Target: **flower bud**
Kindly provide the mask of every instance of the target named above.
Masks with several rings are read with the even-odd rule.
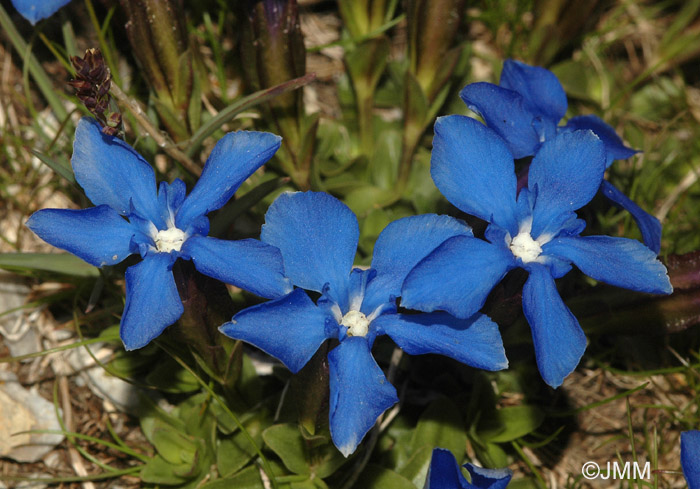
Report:
[[[83,59],[77,56],[71,57],[71,61],[76,71],[75,79],[67,83],[76,89],[78,98],[100,123],[102,127],[102,132],[109,135],[117,135],[121,129],[122,118],[118,110],[111,110],[110,106],[111,98],[109,92],[111,84],[111,74],[99,49],[88,49]]]
[[[455,40],[461,23],[461,18],[464,12],[464,0],[410,0],[408,4],[407,13],[409,36],[409,46],[410,70],[414,75],[427,97],[428,101],[432,101],[448,80],[458,61],[461,49],[454,49]]]
[[[296,0],[243,0],[240,5],[241,37],[241,54],[246,82],[253,91],[269,88],[304,75],[306,69],[305,58],[306,54],[299,22],[298,9]],[[273,118],[284,139],[294,145],[298,144],[300,138],[298,121],[303,113],[302,92],[298,90],[279,95],[269,103]]]
[[[194,92],[196,87],[194,62],[188,39],[181,0],[119,0],[128,18],[125,28],[134,55],[144,71],[148,82],[156,93],[155,104],[160,117],[175,140],[185,140],[198,124],[198,120],[191,120],[188,112],[191,100],[196,99],[195,103],[200,104],[199,97]]]

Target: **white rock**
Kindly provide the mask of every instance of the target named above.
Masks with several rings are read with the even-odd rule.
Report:
[[[9,348],[11,356],[18,356],[37,352],[41,350],[40,338],[37,329],[32,325],[39,315],[39,310],[28,315],[24,309],[19,309],[14,312],[0,317],[0,333],[4,338],[4,344]],[[27,296],[30,290],[21,278],[17,276],[0,272],[0,311],[6,311],[20,307],[25,304]]]
[[[18,382],[16,377],[13,373],[0,370],[0,456],[8,457],[19,462],[35,462],[41,459],[57,445],[63,441],[64,436],[60,434],[30,434],[12,435],[29,430],[61,430],[53,404],[39,395],[36,389],[27,390]]]
[[[109,374],[99,365],[97,365],[92,357],[83,347],[71,350],[68,356],[68,362],[74,370],[80,374],[80,377],[93,393],[102,399],[111,402],[118,410],[131,413],[136,413],[140,404],[138,388],[131,384]],[[114,353],[113,349],[100,343],[88,346],[100,363],[107,361]]]

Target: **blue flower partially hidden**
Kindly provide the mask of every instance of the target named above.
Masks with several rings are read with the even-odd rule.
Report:
[[[398,401],[397,394],[372,356],[371,350],[376,337],[387,334],[408,354],[439,353],[476,367],[491,370],[506,369],[507,362],[497,326],[486,316],[477,314],[461,320],[442,312],[431,314],[397,314],[396,301],[406,274],[424,257],[446,239],[456,236],[472,236],[471,229],[461,221],[445,216],[428,215],[404,218],[389,224],[377,238],[370,270],[353,268],[359,234],[357,219],[349,208],[329,194],[311,192],[282,194],[269,208],[261,235],[261,240],[279,248],[283,256],[285,273],[298,288],[282,298],[246,309],[220,328],[225,335],[253,344],[280,360],[293,372],[299,372],[326,339],[339,339],[339,345],[328,354],[330,383],[330,428],[333,442],[345,456],[351,454],[382,413]],[[315,304],[304,289],[322,294]]]
[[[154,169],[127,144],[120,139],[102,134],[98,122],[84,117],[79,123],[76,131],[72,164],[76,179],[95,207],[81,210],[63,209],[44,209],[33,214],[27,222],[29,228],[48,243],[70,252],[97,267],[117,264],[132,254],[139,253],[144,260],[126,269],[126,303],[120,326],[120,334],[127,351],[143,347],[181,316],[183,308],[171,269],[177,258],[191,259],[199,272],[250,291],[265,298],[281,297],[292,289],[283,272],[282,258],[278,250],[257,240],[224,241],[208,236],[209,224],[206,214],[223,206],[247,178],[278,150],[281,138],[270,133],[250,132],[229,133],[220,140],[210,154],[199,180],[187,198],[184,181],[176,180],[171,184],[162,182],[157,192]]]
[[[468,107],[482,117],[488,126],[504,139],[509,150],[516,159],[535,155],[544,142],[561,133],[587,129],[592,131],[604,142],[607,168],[615,160],[628,158],[638,152],[625,146],[613,128],[594,115],[572,117],[565,126],[557,126],[567,111],[567,98],[562,86],[556,76],[548,70],[509,59],[504,62],[499,85],[483,82],[469,84],[461,91],[460,96]],[[603,181],[601,189],[603,195],[617,205],[630,212],[640,229],[644,241],[655,253],[660,253],[661,225],[657,219],[646,212],[607,181]]]
[[[681,464],[684,476],[688,484],[688,489],[700,489],[700,431],[696,430],[681,432]]]
[[[556,388],[577,365],[586,347],[586,338],[576,319],[560,299],[554,280],[566,274],[574,265],[594,279],[624,288],[651,293],[670,293],[672,289],[665,267],[656,258],[656,254],[637,240],[604,236],[579,236],[586,225],[574,212],[589,202],[600,187],[605,169],[605,149],[599,138],[589,130],[563,133],[545,142],[534,157],[530,166],[528,185],[517,194],[513,157],[502,139],[493,131],[476,120],[462,116],[440,117],[436,123],[431,163],[431,175],[440,192],[456,207],[490,223],[485,234],[487,241],[467,236],[458,236],[448,239],[418,264],[408,275],[402,289],[402,306],[427,311],[444,310],[458,317],[469,317],[480,309],[494,286],[512,269],[519,267],[530,273],[523,290],[523,309],[532,331],[538,366],[544,380]]]
[[[471,482],[467,481],[462,473],[459,465],[453,454],[448,449],[434,448],[424,489],[505,489],[512,477],[512,472],[508,469],[486,469],[468,463],[464,465],[471,477]]]
[[[17,11],[33,25],[37,23],[38,21],[51,16],[62,7],[69,3],[71,0],[12,0],[13,5]]]

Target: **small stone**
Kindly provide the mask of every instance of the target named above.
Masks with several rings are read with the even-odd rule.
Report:
[[[69,364],[79,375],[75,380],[89,387],[92,392],[103,400],[111,402],[119,411],[137,414],[140,404],[139,391],[137,387],[123,380],[108,374],[103,367],[97,365],[91,355],[83,348],[78,348],[71,351],[67,357]],[[115,353],[112,348],[104,346],[101,342],[88,347],[100,361],[105,361]]]
[[[39,395],[36,389],[27,390],[18,382],[17,378],[13,373],[0,370],[0,456],[7,457],[19,462],[35,462],[39,460],[52,450],[55,446],[63,441],[64,436],[60,434],[37,434],[33,433],[15,434],[31,430],[49,430],[60,431],[61,427],[57,419],[54,405]]]
[[[40,351],[41,347],[39,335],[34,323],[38,317],[39,311],[27,315],[25,310],[19,309],[14,312],[0,317],[0,334],[4,339],[3,343],[7,346],[12,356],[19,356]],[[10,274],[0,273],[0,311],[6,311],[19,308],[25,304],[30,290],[21,278]]]

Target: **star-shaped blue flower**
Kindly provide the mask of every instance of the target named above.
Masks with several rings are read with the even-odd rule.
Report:
[[[12,0],[13,5],[17,11],[33,25],[37,23],[40,20],[51,16],[62,7],[69,3],[71,0]]]
[[[377,239],[370,270],[353,268],[359,234],[357,218],[348,207],[328,194],[311,192],[282,194],[268,209],[260,240],[281,249],[285,273],[298,288],[282,298],[246,309],[220,328],[225,335],[251,343],[277,358],[295,374],[305,365],[325,340],[332,338],[341,342],[329,354],[330,398],[330,428],[333,442],[345,456],[351,454],[381,414],[398,401],[396,390],[388,381],[370,352],[377,336],[387,334],[408,354],[439,353],[476,367],[491,370],[503,369],[508,365],[497,326],[486,316],[478,314],[459,320],[445,313],[423,314],[397,314],[396,300],[406,275],[413,266],[445,240],[457,236],[472,237],[471,229],[461,221],[445,216],[428,215],[404,218],[389,224]],[[315,304],[305,290],[322,294]]]
[[[505,489],[512,477],[512,472],[508,469],[486,469],[468,463],[464,465],[471,477],[471,483],[466,480],[453,454],[448,449],[434,448],[424,489]]]
[[[599,138],[589,130],[563,133],[543,143],[530,165],[528,186],[517,195],[513,158],[506,144],[494,131],[475,120],[464,116],[440,117],[436,123],[431,163],[431,176],[442,194],[456,207],[490,223],[486,231],[487,241],[467,236],[459,236],[448,239],[422,261],[408,274],[402,290],[402,306],[427,311],[444,310],[458,317],[469,317],[481,308],[491,290],[509,270],[520,266],[530,273],[523,290],[523,310],[532,330],[539,370],[548,384],[556,388],[577,365],[586,347],[586,338],[577,321],[559,297],[554,280],[566,274],[573,264],[586,274],[597,280],[638,291],[654,293],[670,293],[672,289],[665,267],[656,259],[656,254],[636,240],[603,236],[579,236],[586,225],[574,212],[590,201],[598,190],[605,170],[605,149]]]
[[[48,243],[68,251],[97,267],[117,264],[132,254],[139,253],[144,260],[126,270],[126,301],[119,332],[127,350],[142,348],[181,316],[183,308],[171,270],[176,258],[191,259],[199,272],[227,283],[233,284],[265,298],[281,297],[292,289],[283,274],[282,258],[278,250],[257,240],[224,241],[208,236],[209,224],[206,214],[223,206],[247,178],[278,150],[281,138],[273,134],[257,132],[236,132],[225,135],[211,152],[198,182],[186,198],[185,183],[177,179],[171,184],[162,181],[157,192],[154,169],[132,148],[120,139],[103,134],[98,123],[92,119],[82,118],[76,130],[72,160],[75,178],[95,207],[80,210],[64,209],[44,209],[33,214],[27,222],[29,228]]]
[[[700,489],[700,431],[696,430],[681,433],[681,464],[684,475],[688,485],[688,489]]]
[[[514,159],[535,155],[543,143],[560,133],[588,129],[593,131],[604,143],[606,152],[606,168],[615,160],[628,158],[638,152],[625,146],[613,128],[595,115],[576,116],[570,119],[565,126],[557,126],[567,111],[567,98],[562,86],[556,76],[548,70],[513,60],[505,60],[499,85],[483,82],[469,84],[461,91],[460,96],[469,108],[481,115],[488,126],[504,139]],[[630,213],[639,227],[644,241],[657,255],[660,249],[661,223],[654,217],[647,213],[609,182],[603,180],[600,189],[607,198]]]

